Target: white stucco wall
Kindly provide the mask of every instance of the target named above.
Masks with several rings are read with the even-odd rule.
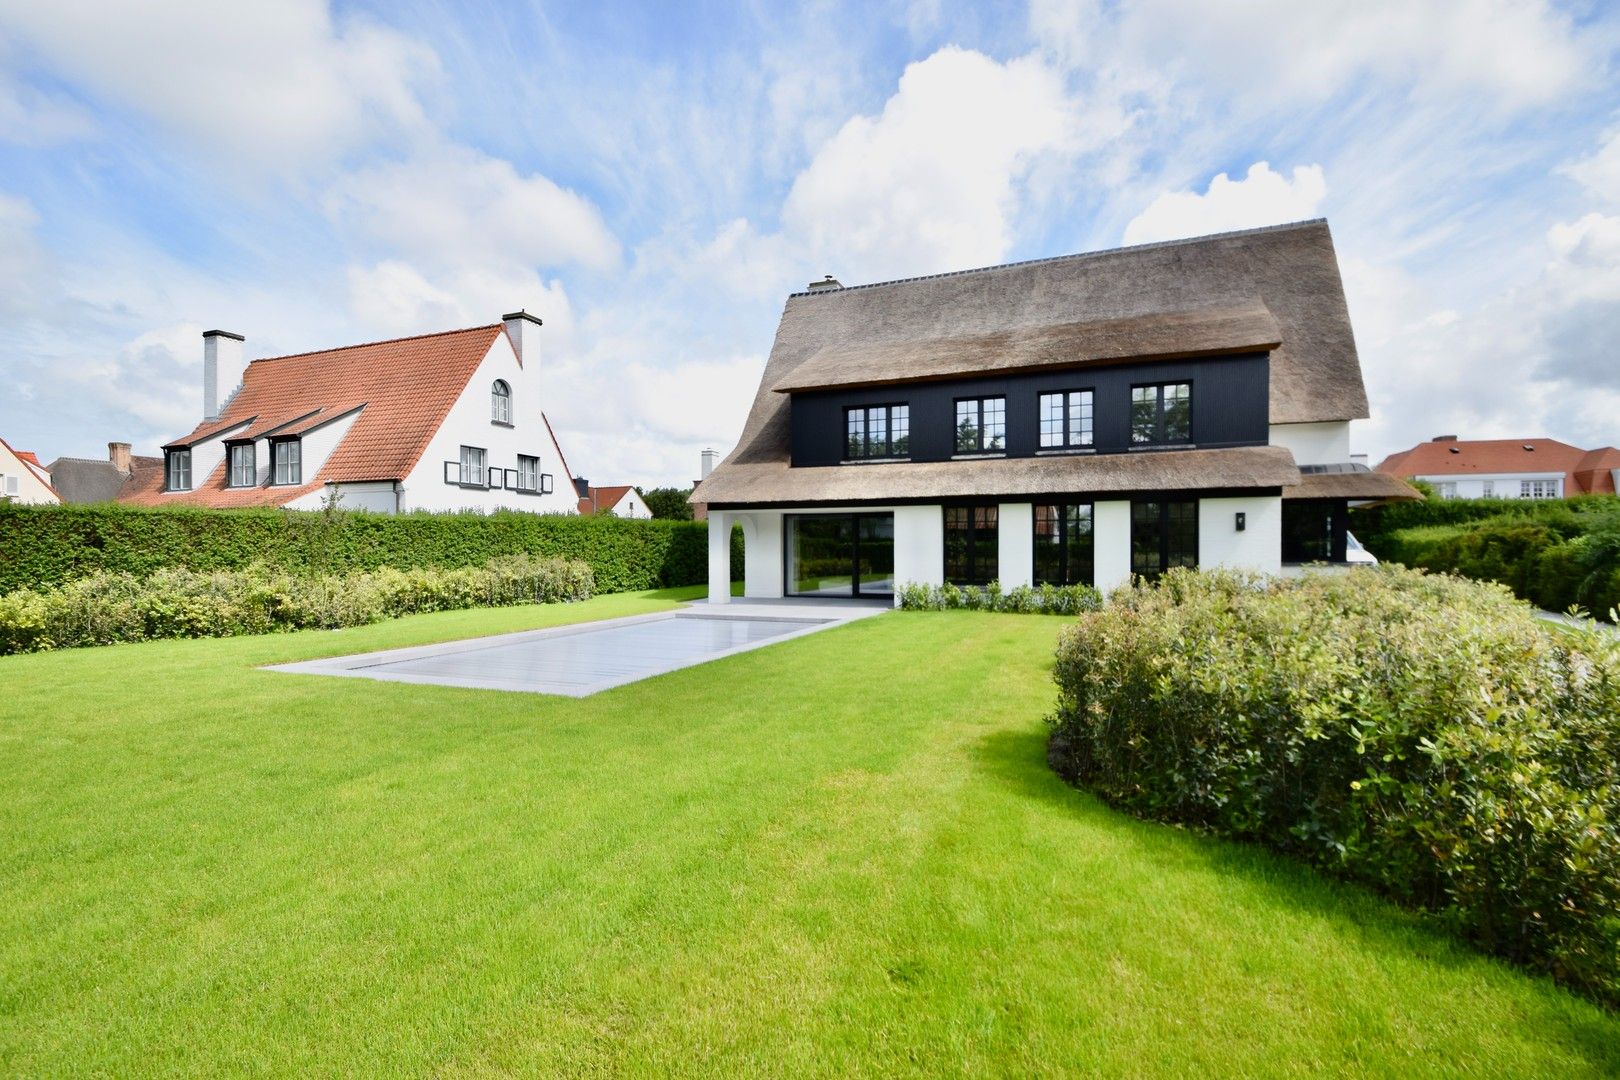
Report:
[[[744,596],[752,598],[781,598],[784,594],[784,556],[783,539],[784,515],[779,512],[757,512],[736,515],[743,527],[744,541]]]
[[[630,519],[650,519],[653,515],[633,487],[612,507],[611,512],[614,516]]]
[[[943,513],[941,505],[908,505],[894,508],[895,536],[895,580],[897,593],[906,584],[940,585],[944,583],[944,546]]]
[[[4,444],[0,442],[0,498],[22,504],[58,504],[60,499],[48,484],[25,462],[20,459]],[[10,494],[13,478],[17,492]]]
[[[1222,567],[1276,574],[1281,567],[1281,514],[1282,500],[1280,496],[1240,496],[1199,499],[1199,565],[1204,568]],[[1240,532],[1236,530],[1235,517],[1237,513],[1245,514],[1245,530]]]
[[[1270,428],[1270,444],[1289,448],[1298,465],[1346,463],[1350,461],[1350,423],[1346,421],[1291,424],[1273,424]]]
[[[352,483],[326,485],[286,505],[290,508],[310,510],[321,509],[326,499],[335,493],[339,498],[338,507],[344,510],[361,510],[385,513],[397,513],[397,486],[391,481]]]
[[[1438,492],[1442,483],[1456,484],[1456,498],[1485,498],[1485,486],[1488,481],[1495,487],[1490,497],[1516,499],[1521,497],[1521,481],[1551,481],[1555,483],[1558,496],[1562,497],[1565,474],[1561,472],[1530,473],[1447,475],[1441,474],[1420,476],[1416,478],[1434,484]]]
[[[708,598],[710,603],[729,603],[731,597],[730,534],[736,515],[719,511],[711,511],[708,516],[708,561],[709,587]]]
[[[1034,535],[1033,530],[1033,503],[1001,503],[998,508],[998,578],[1003,588],[1009,590],[1020,585],[1028,586],[1033,584]]]
[[[1094,502],[1094,586],[1105,593],[1129,581],[1131,572],[1130,527],[1131,523],[1130,502],[1122,500]]]
[[[499,334],[403,485],[401,510],[483,510],[507,509],[564,514],[578,513],[578,497],[542,417],[544,396],[538,327],[526,332],[527,364],[520,366],[507,334]],[[516,469],[519,453],[540,458],[540,471],[552,475],[552,494],[530,495],[501,489],[478,490],[444,482],[444,462],[459,461],[462,444],[485,448],[488,468]],[[508,427],[491,422],[491,390],[495,379],[503,379],[511,386],[513,426]]]

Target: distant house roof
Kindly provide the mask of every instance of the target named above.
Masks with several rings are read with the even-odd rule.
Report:
[[[73,457],[60,457],[48,466],[52,481],[65,504],[89,504],[115,501],[128,488],[133,488],[147,481],[153,473],[161,484],[163,457],[132,455],[130,459],[131,469],[126,472],[107,459],[89,459]]]
[[[60,500],[61,496],[59,491],[55,488],[48,470],[39,462],[35,452],[17,450],[0,437],[0,444],[22,463],[38,480]]]
[[[122,501],[147,504],[191,503],[220,507],[283,504],[330,483],[401,480],[407,477],[504,327],[496,324],[253,361],[246,368],[242,385],[218,419],[205,422],[166,448],[184,448],[226,432],[237,438],[303,435],[322,425],[353,416],[353,425],[316,475],[308,476],[301,487],[227,487],[223,460],[207,478],[197,477],[190,492],[164,494],[161,472],[123,494]]]
[[[1620,468],[1620,450],[1609,446],[1588,451],[1551,438],[1464,440],[1444,436],[1386,457],[1377,467],[1378,472],[1405,477],[1444,476],[1483,476],[1523,474],[1564,474],[1566,494],[1616,493],[1613,471]]]
[[[605,513],[611,511],[629,493],[634,490],[633,485],[597,487],[586,486],[586,495],[579,500],[579,510],[580,514]]]
[[[883,464],[851,469],[790,469],[789,391],[954,377],[978,370],[1006,370],[1264,350],[1269,352],[1271,423],[1342,421],[1368,416],[1367,400],[1331,236],[1326,221],[1316,221],[860,286],[795,293],[787,299],[767,366],[738,445],[693,494],[693,502],[723,505],[808,500],[811,491],[871,499],[962,494],[961,481],[1002,494],[1034,490],[1030,484],[1050,484],[1047,490],[1126,490],[1147,484],[1166,465],[1150,463],[1151,455],[970,462]],[[1300,477],[1287,450],[1248,449],[1175,452],[1174,461],[1203,475],[1211,485],[1261,487],[1296,484]],[[1189,489],[1207,481],[1166,474],[1161,479]],[[1119,487],[1104,474],[1119,470]]]

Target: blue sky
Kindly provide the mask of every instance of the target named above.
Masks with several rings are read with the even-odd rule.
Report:
[[[1356,449],[1378,455],[1436,434],[1553,436],[1592,446],[1620,441],[1620,10],[1605,5],[1479,0],[1370,0],[1001,4],[541,4],[105,3],[0,1],[0,435],[43,456],[96,455],[122,437],[147,453],[197,420],[202,329],[243,332],[252,357],[488,322],[519,306],[543,316],[549,412],[574,467],[595,481],[652,484],[690,480],[703,445],[729,449],[741,425],[787,292],[829,272],[849,284],[1325,215],[1334,228],[1375,417],[1355,428]]]

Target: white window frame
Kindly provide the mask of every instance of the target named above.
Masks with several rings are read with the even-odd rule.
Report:
[[[492,385],[491,396],[491,418],[493,423],[510,426],[513,422],[512,393],[511,387],[505,380],[497,379]]]
[[[302,484],[301,439],[292,438],[271,441],[272,475],[272,484],[276,486],[296,486]]]
[[[256,450],[255,443],[228,444],[227,451],[228,466],[227,486],[237,488],[253,487],[256,483]],[[239,451],[246,451],[246,465],[237,461]]]
[[[165,474],[165,491],[191,491],[191,448],[170,450],[166,455]]]
[[[487,464],[487,449],[463,444],[460,448],[460,485],[471,487],[486,487],[485,480]]]
[[[1445,499],[1453,499],[1458,497],[1456,482],[1443,481],[1436,484],[1436,489],[1439,496]]]

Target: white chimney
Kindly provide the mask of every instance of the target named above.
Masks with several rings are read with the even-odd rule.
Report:
[[[204,420],[217,420],[240,385],[245,369],[243,344],[245,339],[242,335],[220,330],[212,330],[204,332],[203,396]]]
[[[704,449],[701,454],[700,480],[706,480],[712,472],[717,462],[718,454],[714,449]]]
[[[525,350],[529,349],[531,358],[537,362],[539,357],[538,340],[538,329],[543,322],[537,317],[520,310],[519,312],[506,314],[502,318],[505,329],[520,362],[525,362]]]

